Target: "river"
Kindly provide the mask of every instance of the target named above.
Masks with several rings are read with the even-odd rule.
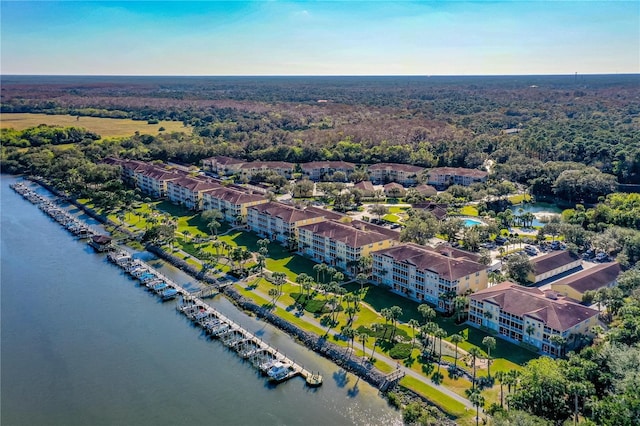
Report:
[[[1,372],[1,425],[292,425],[401,424],[401,414],[388,406],[375,389],[351,374],[345,374],[334,364],[299,345],[283,332],[238,310],[220,295],[210,301],[213,306],[309,369],[321,372],[325,378],[323,386],[317,389],[307,388],[300,377],[273,387],[248,364],[217,341],[209,340],[183,316],[175,310],[175,302],[162,303],[84,243],[76,240],[53,220],[9,188],[15,177],[2,175],[0,188]],[[179,283],[194,281],[191,277],[158,261],[153,263]]]

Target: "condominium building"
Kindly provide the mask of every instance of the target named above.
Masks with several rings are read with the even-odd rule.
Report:
[[[291,179],[294,169],[294,164],[280,161],[256,161],[252,162],[246,162],[240,165],[239,170],[240,174],[250,180],[256,175],[260,173],[273,172],[288,179]]]
[[[220,176],[229,176],[240,172],[240,168],[246,161],[224,156],[216,156],[208,158],[202,160],[203,169],[212,173],[216,174]]]
[[[486,266],[478,263],[473,255],[466,256],[464,251],[451,248],[432,248],[410,243],[389,248],[372,253],[374,282],[389,288],[394,292],[403,296],[419,302],[427,302],[437,307],[438,310],[451,310],[451,296],[487,288],[488,282]]]
[[[470,296],[469,323],[476,327],[482,327],[497,332],[499,337],[516,342],[524,342],[535,347],[542,352],[555,356],[562,355],[566,349],[575,346],[580,339],[575,338],[581,335],[590,335],[592,327],[597,324],[598,311],[579,304],[552,291],[544,292],[537,288],[528,288],[508,281],[480,291]],[[567,344],[563,345],[553,342],[551,338],[554,334],[561,336]]]
[[[382,234],[380,227],[374,227],[365,222],[355,221],[348,223],[344,223],[333,221],[326,221],[300,227],[298,239],[299,251],[317,262],[322,262],[341,269],[348,274],[353,274],[357,269],[357,263],[361,258],[378,250],[382,250],[396,244],[399,238],[399,233],[388,230]]]
[[[568,276],[552,283],[551,289],[562,295],[569,297],[577,301],[581,301],[585,292],[590,291],[595,291],[601,288],[610,287],[616,284],[618,276],[621,271],[619,263],[615,262],[603,263]]]
[[[468,186],[474,183],[487,182],[488,172],[475,169],[447,167],[441,167],[439,168],[433,168],[427,171],[427,183],[438,188],[445,188],[451,185],[457,185]]]
[[[240,187],[230,187],[222,186],[202,193],[202,204],[204,210],[218,210],[222,213],[224,220],[230,223],[241,223],[247,218],[247,208],[257,205],[267,203],[268,199],[264,195],[254,193],[244,190]]]
[[[221,184],[213,181],[190,177],[184,177],[174,181],[167,182],[167,195],[170,201],[176,204],[182,205],[191,210],[203,210],[203,193],[222,187]]]
[[[425,170],[424,168],[407,164],[391,163],[379,163],[368,166],[368,169],[371,181],[375,184],[382,184],[392,182],[396,182],[404,186],[408,186],[415,185],[418,181],[421,173]]]
[[[528,280],[535,283],[539,283],[570,271],[577,270],[581,265],[581,259],[575,254],[568,251],[555,251],[533,258],[531,261],[534,271],[528,276]]]
[[[269,202],[252,206],[247,209],[247,225],[250,230],[273,241],[277,241],[284,244],[291,244],[298,240],[298,229],[302,226],[326,220],[324,212],[319,209],[304,209],[289,205],[277,202]]]
[[[355,169],[355,164],[342,161],[313,161],[315,162],[302,163],[299,165],[303,174],[313,181],[330,180],[335,172],[339,172],[344,173],[346,179],[348,179]]]

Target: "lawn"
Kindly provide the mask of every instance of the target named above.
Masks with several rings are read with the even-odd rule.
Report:
[[[147,134],[158,135],[160,127],[164,127],[166,132],[186,132],[191,133],[191,128],[185,127],[182,122],[174,121],[161,121],[157,124],[149,124],[145,121],[136,121],[129,119],[105,118],[83,116],[78,119],[74,116],[68,115],[55,115],[23,113],[3,113],[0,123],[0,128],[13,128],[17,130],[21,130],[43,124],[65,126],[81,127],[98,134],[103,138],[133,136],[137,131],[141,134]]]
[[[527,202],[531,201],[532,197],[528,194],[519,194],[517,195],[509,196],[508,198],[510,202],[514,205],[520,204],[526,201]]]
[[[479,214],[477,208],[474,206],[463,206],[460,210],[460,214],[466,216],[478,216]]]
[[[464,416],[466,413],[466,409],[464,405],[456,400],[432,387],[410,376],[406,376],[400,381],[400,385],[409,388],[423,397],[449,415],[456,418]]]

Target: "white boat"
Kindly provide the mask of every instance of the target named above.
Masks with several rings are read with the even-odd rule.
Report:
[[[278,382],[283,380],[291,373],[290,364],[286,364],[279,361],[274,363],[272,367],[267,371],[267,373],[269,380]]]

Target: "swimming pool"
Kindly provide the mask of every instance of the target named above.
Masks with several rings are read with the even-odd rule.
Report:
[[[479,221],[471,219],[465,219],[464,222],[464,226],[469,227],[481,225],[483,225],[483,223]]]

